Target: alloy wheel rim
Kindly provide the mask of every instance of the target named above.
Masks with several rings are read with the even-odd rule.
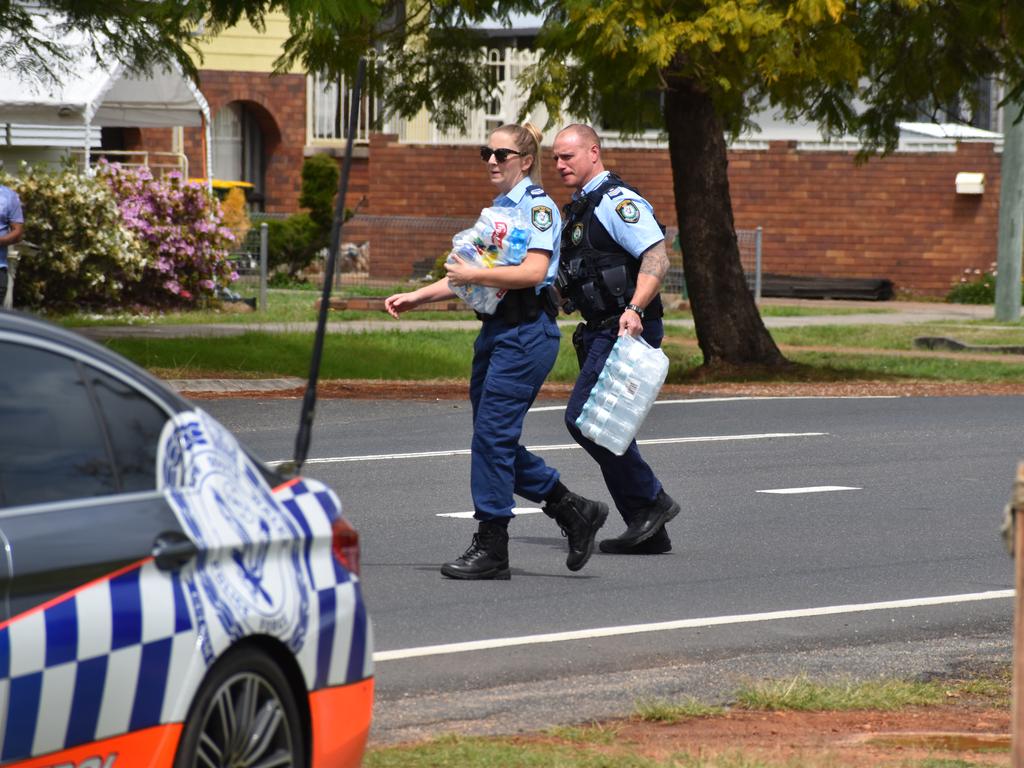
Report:
[[[290,768],[293,764],[293,736],[282,702],[276,692],[266,679],[256,674],[247,672],[234,675],[222,684],[214,695],[201,728],[196,758],[196,768]]]

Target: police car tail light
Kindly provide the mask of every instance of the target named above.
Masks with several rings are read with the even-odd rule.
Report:
[[[359,574],[360,568],[359,534],[354,527],[343,518],[338,518],[332,525],[332,553],[339,563],[352,573]]]

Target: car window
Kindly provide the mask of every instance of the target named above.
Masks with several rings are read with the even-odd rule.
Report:
[[[73,360],[48,351],[9,342],[0,342],[0,506],[11,506],[109,494],[116,491],[116,482],[103,434],[99,426],[96,413]]]
[[[156,460],[160,434],[168,416],[161,408],[134,388],[98,370],[86,367],[86,372],[105,420],[123,490],[127,492],[149,490],[156,488]]]

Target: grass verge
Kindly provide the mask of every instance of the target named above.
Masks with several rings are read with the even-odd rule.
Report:
[[[971,706],[1009,710],[1011,671],[1008,663],[968,679],[917,681],[889,679],[859,682],[818,683],[804,677],[755,683],[736,692],[732,707],[708,705],[691,698],[676,702],[638,702],[635,716],[629,720],[549,729],[542,734],[486,738],[447,735],[418,744],[370,748],[364,763],[367,768],[423,768],[441,766],[465,768],[519,767],[600,768],[781,768],[850,765],[848,760],[834,762],[834,753],[824,746],[819,754],[764,756],[763,751],[745,750],[738,738],[735,747],[724,752],[697,750],[659,749],[667,732],[662,729],[688,720],[701,719],[707,727],[718,721],[731,728],[737,712],[800,712],[837,713],[866,710],[891,713],[910,708],[920,712],[937,712],[969,700]],[[898,764],[907,768],[970,768],[991,763],[980,763],[952,754],[910,758]],[[853,755],[853,764],[866,757]]]
[[[843,347],[834,351],[787,346],[786,353],[793,365],[780,369],[717,371],[712,378],[700,367],[702,359],[691,330],[672,329],[663,346],[671,361],[668,384],[706,383],[716,381],[797,382],[837,382],[861,380],[902,380],[915,379],[972,382],[1012,382],[1024,380],[1024,361],[997,355],[981,360],[952,353],[891,354],[889,345],[877,350],[859,343],[865,326],[843,327],[844,335],[828,337]],[[126,338],[107,341],[110,347],[165,378],[216,376],[254,378],[286,375],[303,377],[308,373],[312,334],[251,332],[235,337],[163,339]],[[325,379],[426,380],[441,378],[469,378],[475,330],[425,330],[412,332],[382,331],[355,333],[327,334],[320,376]],[[555,382],[572,382],[579,371],[567,333],[563,333],[559,357],[548,380]],[[808,335],[816,343],[822,342],[822,336]],[[819,332],[824,329],[795,329]]]

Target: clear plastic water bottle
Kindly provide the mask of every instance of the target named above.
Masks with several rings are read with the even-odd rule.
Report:
[[[657,397],[667,374],[669,361],[662,351],[652,347],[640,338],[625,335],[618,338],[576,422],[576,426],[590,439],[618,455],[622,455],[631,443]]]

